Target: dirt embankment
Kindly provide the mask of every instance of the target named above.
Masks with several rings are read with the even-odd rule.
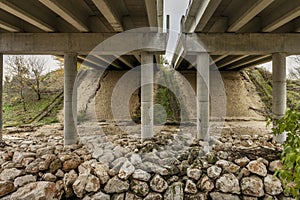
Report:
[[[139,88],[140,80],[140,74],[138,71],[129,73],[126,71],[106,71],[108,72],[90,70],[81,73],[78,83],[78,115],[79,120],[85,119],[87,121],[115,121],[113,120],[127,121],[140,116],[140,92]],[[256,90],[256,88],[246,73],[242,72],[224,72],[220,73],[211,72],[210,79],[210,97],[211,105],[210,109],[212,121],[226,121],[225,127],[229,129],[235,129],[237,126],[241,133],[245,131],[250,132],[263,132],[267,130],[265,127],[265,118],[258,110],[264,110],[264,105]],[[197,108],[196,99],[196,72],[177,72],[167,76],[174,76],[168,79],[172,82],[165,86],[177,97],[179,109],[184,113],[184,121],[195,122],[197,114],[196,112]],[[157,82],[161,83],[161,78],[156,75]]]

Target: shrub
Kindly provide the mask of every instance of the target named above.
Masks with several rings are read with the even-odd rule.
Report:
[[[283,151],[281,154],[281,159],[284,165],[283,168],[275,172],[275,175],[278,175],[282,179],[284,188],[286,192],[292,194],[295,198],[300,199],[300,134],[300,124],[299,126],[300,118],[300,112],[293,110],[287,110],[285,116],[279,120],[275,121],[275,125],[273,131],[274,135],[283,133],[284,131],[287,132],[287,139],[283,145]]]

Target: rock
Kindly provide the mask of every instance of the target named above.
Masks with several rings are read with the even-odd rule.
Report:
[[[13,182],[9,181],[0,181],[0,197],[4,196],[14,191],[15,190],[15,186],[14,186]]]
[[[100,183],[103,184],[107,183],[107,182],[109,179],[110,178],[108,174],[109,168],[107,164],[105,164],[93,163],[92,166],[94,170],[95,175],[100,179]]]
[[[62,170],[65,171],[69,171],[77,168],[82,162],[83,161],[79,158],[81,157],[75,156],[70,159],[65,161],[63,164]]]
[[[258,198],[256,197],[247,196],[243,196],[243,200],[258,200]],[[268,199],[266,200],[270,200],[272,199]]]
[[[246,177],[241,180],[241,189],[243,194],[246,195],[257,197],[262,197],[264,194],[264,188],[262,180],[258,177],[256,176],[252,176],[250,177]]]
[[[144,171],[151,172],[162,175],[163,176],[168,175],[169,173],[167,169],[160,166],[154,163],[146,161],[146,162],[141,163],[137,168],[143,169]]]
[[[185,189],[184,187],[184,192],[188,193],[189,194],[193,194],[197,193],[197,188],[196,184],[191,180],[189,178],[186,182]]]
[[[221,168],[217,166],[214,165],[212,166],[207,169],[207,173],[208,177],[213,178],[211,179],[215,179],[219,177],[222,171],[222,168]]]
[[[216,188],[221,191],[225,193],[241,194],[240,193],[240,188],[238,179],[232,174],[225,174],[218,179],[217,178],[216,184]]]
[[[229,161],[225,160],[218,160],[216,163],[216,165],[222,168],[225,172],[232,173],[236,173],[240,170],[240,166],[237,165]]]
[[[245,168],[242,168],[237,177],[239,180],[244,177],[247,177],[251,175],[249,174],[251,174],[249,170]]]
[[[202,174],[202,171],[200,169],[194,168],[188,168],[187,171],[187,175],[190,179],[191,178],[195,180],[199,180]]]
[[[183,185],[184,184],[180,182],[176,182],[174,183],[170,186],[168,188],[164,194],[164,199],[167,200],[183,200],[184,198]]]
[[[255,160],[250,162],[249,163],[247,166],[247,168],[250,172],[258,175],[264,177],[267,175],[267,169],[265,165],[261,162]]]
[[[30,163],[30,164],[26,166],[25,171],[27,173],[33,174],[37,174],[39,171],[39,163],[43,161],[43,159],[39,158],[36,159]]]
[[[103,149],[101,148],[95,148],[93,151],[92,158],[98,159],[99,157],[103,155]]]
[[[144,199],[136,195],[131,192],[127,192],[125,198],[125,200],[141,200]]]
[[[100,182],[98,178],[96,176],[89,174],[86,186],[85,185],[85,190],[88,192],[95,192],[99,190],[100,188]]]
[[[112,163],[111,161],[112,166],[119,165],[121,164],[122,166],[123,164],[124,163],[129,160],[127,159],[129,158],[124,157],[122,157],[115,159]]]
[[[54,147],[50,146],[45,146],[47,147],[39,148],[37,149],[36,153],[37,157],[40,157],[46,154],[53,154]]]
[[[264,187],[267,194],[274,195],[278,195],[283,192],[283,190],[281,182],[278,178],[273,176],[274,175],[267,175],[264,179]]]
[[[125,196],[125,194],[123,193],[119,194],[113,194],[111,198],[113,200],[124,200]]]
[[[61,163],[60,159],[55,159],[55,160],[51,162],[49,167],[50,171],[50,173],[54,173],[52,174],[56,173],[57,170],[62,168],[62,161]]]
[[[165,191],[168,187],[168,183],[159,175],[158,174],[154,176],[150,182],[150,186],[153,191],[161,193]]]
[[[113,153],[109,152],[104,153],[103,155],[98,158],[98,161],[104,163],[109,163],[113,161],[114,160],[114,156]]]
[[[222,193],[218,192],[214,192],[210,193],[210,196],[212,200],[240,200],[240,199],[237,195],[227,194]]]
[[[130,162],[134,165],[138,165],[138,164],[142,163],[142,160],[140,155],[138,154],[132,154],[130,158]]]
[[[133,178],[138,180],[145,181],[146,181],[146,182],[150,180],[151,176],[151,174],[148,174],[150,173],[144,171],[140,169],[137,169],[137,171],[136,169],[132,175]]]
[[[163,199],[162,195],[158,193],[151,192],[143,199],[146,200],[163,200]]]
[[[70,197],[74,194],[73,191],[73,187],[72,187],[74,182],[75,182],[78,176],[76,172],[73,170],[69,171],[71,172],[65,174],[63,179],[64,187],[66,193],[66,197]]]
[[[243,158],[236,159],[234,162],[241,167],[245,167],[250,161],[247,157],[243,157]]]
[[[37,180],[36,176],[30,175],[24,175],[26,176],[17,177],[14,181],[14,186],[17,187],[21,187],[27,184],[32,182],[36,182],[36,178]]]
[[[184,197],[184,199],[189,200],[204,200],[208,199],[206,194],[200,193],[196,193],[198,194],[186,194]]]
[[[31,200],[51,199],[55,199],[55,198],[57,194],[56,188],[56,184],[52,182],[40,181],[38,182],[36,182],[30,183],[22,187],[18,188],[18,190],[11,195],[11,199],[26,200],[30,199]]]
[[[135,167],[128,161],[126,161],[122,166],[120,169],[119,174],[118,172],[118,177],[124,180],[127,180],[129,177],[130,176],[134,173],[135,169]]]
[[[23,172],[22,171],[15,168],[10,168],[12,169],[5,169],[1,172],[0,176],[0,180],[7,181],[12,181],[17,177],[23,174]]]
[[[116,176],[114,177],[108,181],[105,187],[104,186],[104,191],[109,194],[114,193],[120,193],[128,191],[129,187],[129,183],[126,181],[121,180]]]
[[[118,164],[113,166],[113,168],[111,168],[108,172],[108,173],[110,176],[114,176],[118,175],[119,172],[124,163],[120,162]]]
[[[95,193],[92,197],[93,200],[110,200],[110,195],[106,194],[102,192],[97,192],[99,193]]]
[[[56,176],[60,178],[63,178],[64,176],[64,172],[63,171],[59,169],[59,171],[58,169],[55,175]]]
[[[277,170],[278,170],[282,169],[283,165],[282,161],[278,160],[275,160],[275,161],[270,162],[269,167],[269,171],[274,172]]]
[[[149,193],[149,187],[147,183],[142,181],[136,180],[132,180],[131,185],[130,183],[130,188],[133,192],[135,194],[139,196],[144,197]]]
[[[203,175],[201,179],[198,181],[197,186],[199,189],[205,192],[209,192],[213,190],[214,188],[214,182],[210,180],[208,176],[207,175]]]
[[[97,162],[97,161],[93,159],[94,160],[89,160],[82,163],[78,166],[78,170],[79,174],[91,174],[92,169],[93,169],[91,165],[93,165],[91,164]]]
[[[73,184],[73,190],[77,197],[82,198],[84,193],[85,193],[85,190],[84,190],[88,180],[88,175],[86,174],[80,174],[76,180]]]
[[[45,173],[47,174],[44,174],[42,179],[46,181],[56,182],[54,181],[58,178],[56,176],[50,173]]]

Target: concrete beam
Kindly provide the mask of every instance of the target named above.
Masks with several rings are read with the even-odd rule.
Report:
[[[141,56],[137,54],[134,54],[134,56],[139,63],[141,63]]]
[[[66,21],[78,30],[78,31],[83,32],[88,32],[89,30],[87,26],[79,19],[77,18],[75,14],[73,14],[70,10],[66,9],[63,5],[62,6],[58,0],[39,0],[39,1],[50,9],[57,14]]]
[[[115,55],[116,59],[118,59],[123,63],[128,66],[128,67],[133,68],[134,66],[129,60],[121,56],[119,56]]]
[[[187,32],[201,32],[204,28],[211,17],[221,2],[221,0],[194,0],[189,7],[187,16],[185,19],[185,28]]]
[[[108,64],[106,65],[111,65],[118,69],[122,69],[118,64],[114,63],[115,58],[113,56],[109,56],[108,60],[106,57],[98,55],[95,55],[93,56],[105,62],[106,63]]]
[[[272,56],[273,61],[272,64],[272,76],[273,94],[272,109],[273,113],[273,117],[274,119],[278,119],[282,118],[285,114],[286,110],[286,54],[284,53],[274,53]],[[275,141],[282,143],[286,140],[286,135],[287,134],[283,133],[274,137]]]
[[[263,60],[271,56],[269,55],[265,55],[261,56],[258,56],[254,58],[251,58],[243,60],[234,64],[229,67],[225,68],[228,69],[230,69],[228,70],[238,68],[242,66],[246,66],[252,63],[256,63],[258,61]]]
[[[209,122],[210,114],[209,107],[210,109],[209,101],[210,97],[209,92],[209,70],[210,72],[209,63],[209,55],[206,53],[199,53],[197,56],[197,109],[197,137],[198,139],[202,139],[205,141],[209,141]]]
[[[275,1],[273,0],[257,0],[254,2],[250,1],[246,1],[244,7],[238,10],[237,10],[236,14],[232,17],[232,22],[228,29],[228,32],[236,32],[239,30],[246,24],[251,20],[258,14],[272,3]]]
[[[7,31],[12,32],[20,32],[23,31],[19,28],[3,21],[1,19],[0,21],[0,28],[1,28]]]
[[[103,15],[110,24],[112,27],[116,32],[120,32],[124,31],[124,29],[121,20],[121,15],[120,17],[117,11],[116,13],[116,9],[112,8],[112,7],[110,4],[111,1],[105,0],[92,0],[94,4],[95,4],[98,9]]]
[[[285,52],[289,54],[300,54],[300,34],[286,33],[270,33],[266,34],[254,33],[234,34],[218,33],[216,34],[186,34],[182,35],[181,40],[185,50],[188,54],[192,54],[196,55],[200,52],[207,52],[212,55],[260,55],[271,54],[274,52]]]
[[[141,68],[141,138],[142,140],[153,137],[154,133],[153,132],[153,127],[154,121],[153,111],[154,107],[153,102],[153,85],[154,81],[153,80],[154,72],[153,59],[153,55],[146,52],[145,52],[141,54],[141,63],[142,61]]]
[[[102,55],[122,55],[124,54],[131,55],[139,53],[144,50],[146,50],[154,54],[164,54],[167,42],[167,34],[163,33],[155,33],[152,32],[148,33],[124,33],[120,36],[117,35],[114,39],[106,40],[115,35],[110,33],[0,33],[0,52],[10,54],[52,54],[61,55],[68,51],[75,52],[81,55],[88,55],[93,49],[95,54]]]
[[[159,26],[157,24],[157,7],[156,3],[157,4],[156,0],[145,0],[145,2],[147,13],[149,24],[150,27],[155,27]]]
[[[231,64],[243,59],[247,57],[249,55],[242,55],[240,56],[228,57],[228,59],[225,59],[221,61],[217,64],[217,66],[219,69]]]
[[[156,17],[157,19],[157,23],[158,29],[159,27],[161,32],[163,28],[164,10],[164,0],[156,0],[157,6],[157,13]]]
[[[283,2],[283,3],[278,11],[279,12],[273,12],[267,16],[263,17],[265,18],[265,21],[263,23],[262,33],[263,32],[271,32],[282,26],[296,18],[300,16],[300,8],[299,3],[298,1],[290,0],[292,1]]]
[[[76,144],[77,142],[77,88],[75,82],[77,74],[77,57],[76,53],[66,53],[64,56],[64,143],[65,145],[69,145]]]
[[[42,21],[35,17],[29,13],[21,9],[12,3],[6,0],[1,0],[0,3],[0,8],[7,12],[8,12],[25,21],[31,24],[44,31],[49,32],[54,32],[55,30],[54,28]]]
[[[2,107],[3,101],[3,69],[4,65],[3,62],[4,62],[3,58],[3,54],[0,54],[0,142],[1,144],[3,140],[2,135],[3,119],[3,111]]]

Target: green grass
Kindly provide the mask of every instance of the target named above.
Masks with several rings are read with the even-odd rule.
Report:
[[[28,95],[26,99],[26,106],[27,110],[24,112],[21,101],[17,101],[12,103],[4,101],[3,104],[3,122],[4,126],[15,126],[27,124],[29,123],[50,104],[57,95],[58,94],[44,94],[41,100],[37,101],[34,95]],[[57,117],[57,113],[61,108],[62,110],[62,101],[60,104],[55,107],[53,110],[38,123],[43,124],[47,124],[51,123],[56,122],[58,121]]]

